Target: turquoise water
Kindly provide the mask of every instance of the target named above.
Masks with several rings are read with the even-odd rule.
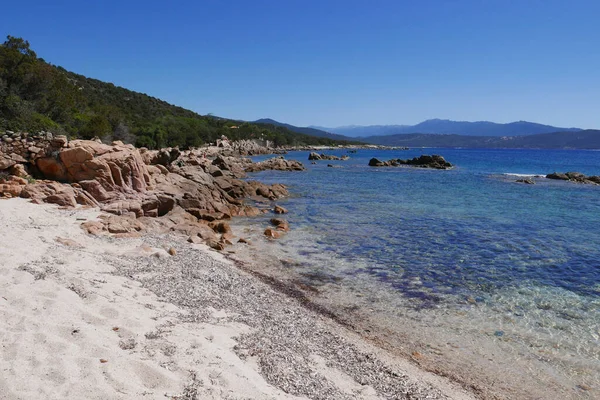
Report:
[[[420,299],[419,306],[428,307],[442,301],[451,301],[453,296],[481,298],[507,286],[531,285],[557,287],[585,296],[600,296],[600,186],[583,185],[539,179],[536,185],[515,184],[516,176],[507,174],[542,175],[556,171],[578,171],[589,175],[600,174],[600,152],[577,151],[419,149],[406,151],[360,150],[347,161],[321,161],[314,165],[307,161],[308,152],[290,153],[287,157],[303,161],[309,171],[297,173],[271,171],[252,175],[261,181],[286,183],[293,196],[282,204],[291,210],[289,221],[295,229],[313,232],[314,243],[299,253],[309,259],[314,254],[329,252],[331,257],[361,265],[355,270],[345,268],[340,275],[369,274],[393,286],[404,296]],[[423,153],[439,153],[458,167],[446,171],[388,167],[376,168],[366,166],[371,156],[383,159],[414,157]],[[345,150],[325,152],[343,156]],[[422,283],[417,288],[413,283],[416,278]]]
[[[600,175],[600,151],[417,149],[405,151],[381,150],[360,150],[347,161],[319,161],[314,165],[307,161],[308,152],[292,152],[285,157],[302,161],[308,169],[302,172],[267,171],[251,175],[250,179],[289,185],[290,197],[277,202],[288,209],[291,231],[278,241],[265,241],[261,232],[268,224],[269,214],[241,222],[247,232],[254,232],[255,250],[255,259],[271,254],[271,258],[288,260],[283,264],[284,273],[318,288],[318,300],[343,311],[354,306],[387,336],[383,339],[401,347],[426,351],[418,343],[430,343],[443,350],[435,362],[451,370],[460,364],[467,376],[481,376],[482,382],[497,375],[530,393],[529,398],[545,398],[556,390],[560,398],[599,398],[600,394],[600,187],[538,178],[534,186],[514,182],[522,175],[535,176],[555,172],[577,171],[590,175]],[[451,170],[430,170],[405,167],[367,167],[369,159],[411,158],[423,154],[440,154],[457,167]],[[345,149],[323,153],[339,155],[348,154]],[[582,391],[579,385],[590,386],[592,391]]]

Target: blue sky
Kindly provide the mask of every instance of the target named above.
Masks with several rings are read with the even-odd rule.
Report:
[[[600,128],[600,1],[519,0],[371,1],[306,0],[102,1],[20,1],[3,3],[0,34],[25,37],[39,56],[66,69],[160,98],[198,112],[248,120],[269,117],[296,125],[413,124],[429,118],[503,121],[526,120],[569,127]]]

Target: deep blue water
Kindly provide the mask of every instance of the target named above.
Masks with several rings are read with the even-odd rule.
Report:
[[[308,260],[320,253],[320,263],[307,268],[316,272],[324,270],[341,278],[366,274],[390,285],[404,296],[422,300],[423,305],[434,304],[450,297],[486,296],[508,286],[558,287],[583,296],[600,297],[600,187],[539,179],[535,186],[515,183],[517,177],[505,174],[546,174],[552,172],[578,171],[590,175],[600,175],[600,151],[417,149],[405,151],[381,150],[360,150],[347,161],[319,161],[313,166],[307,160],[309,152],[292,152],[285,157],[302,161],[308,169],[303,172],[265,172],[252,174],[251,178],[270,183],[280,182],[288,185],[292,196],[279,203],[291,211],[287,216],[293,228],[286,245],[294,246]],[[367,166],[369,158],[410,158],[421,154],[440,154],[457,167],[452,170],[443,171],[398,167],[373,168]],[[323,254],[334,265],[323,270]],[[338,155],[347,154],[347,150],[322,151]],[[337,262],[345,268],[336,268]]]

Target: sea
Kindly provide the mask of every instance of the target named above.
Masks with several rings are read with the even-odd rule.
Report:
[[[291,196],[277,203],[290,211],[285,216],[292,230],[275,242],[260,237],[272,214],[236,222],[245,233],[264,243],[257,256],[281,260],[276,272],[290,275],[298,283],[314,289],[316,300],[361,323],[367,336],[387,342],[427,368],[476,386],[480,381],[496,387],[499,397],[544,398],[551,392],[563,398],[600,398],[600,186],[545,179],[547,173],[576,171],[589,175],[600,175],[600,151],[417,148],[406,150],[359,149],[351,153],[347,149],[325,150],[321,153],[351,156],[348,161],[308,161],[309,152],[290,152],[284,157],[304,162],[306,172],[268,171],[251,174],[250,179],[287,185]],[[368,167],[370,158],[384,160],[415,157],[424,154],[439,154],[456,167],[447,171],[405,167]],[[515,182],[526,177],[534,180],[534,185]],[[273,156],[259,156],[256,162]]]

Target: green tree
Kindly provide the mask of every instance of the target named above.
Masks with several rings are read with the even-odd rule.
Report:
[[[103,116],[99,115],[92,116],[80,132],[80,136],[85,139],[92,139],[96,137],[102,138],[111,133],[112,129],[110,124],[107,119]]]
[[[28,41],[8,35],[6,40],[2,46],[2,52],[0,52],[0,65],[2,66],[0,71],[5,81],[7,95],[17,90],[18,84],[25,81],[25,77],[31,69],[36,60],[36,53],[31,49]]]

